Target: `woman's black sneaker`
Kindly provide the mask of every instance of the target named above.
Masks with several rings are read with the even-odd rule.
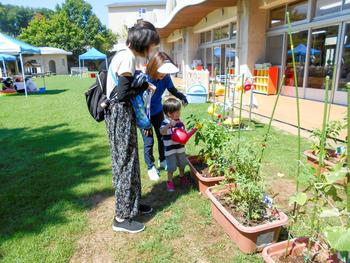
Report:
[[[131,219],[125,219],[124,221],[120,222],[119,222],[114,218],[112,227],[113,231],[120,232],[137,233],[141,232],[145,229],[145,225],[142,223],[135,221]]]
[[[144,204],[140,204],[139,207],[139,211],[140,213],[146,215],[144,214],[149,214],[153,212],[153,208],[149,206]]]

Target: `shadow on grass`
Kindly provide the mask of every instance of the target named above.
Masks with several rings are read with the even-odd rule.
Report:
[[[141,202],[150,205],[155,210],[152,214],[139,217],[139,220],[145,223],[147,222],[158,213],[166,209],[177,200],[180,196],[188,194],[191,190],[191,187],[196,187],[193,182],[188,173],[185,175],[191,180],[192,184],[186,187],[179,186],[179,177],[174,177],[174,183],[176,186],[176,192],[167,192],[166,187],[166,181],[163,181],[153,186],[151,191],[142,196]]]
[[[54,90],[50,89],[48,90],[47,90],[43,93],[31,93],[28,95],[33,96],[31,95],[38,96],[53,95],[54,95],[63,93],[69,90],[65,89],[56,89]]]
[[[110,172],[104,168],[101,160],[109,153],[107,145],[101,146],[90,142],[96,136],[91,133],[71,131],[65,124],[46,126],[34,129],[0,129],[0,209],[1,213],[0,220],[0,240],[6,240],[17,234],[30,233],[37,233],[50,226],[57,224],[64,224],[68,219],[69,210],[78,210],[90,209],[84,201],[84,197],[96,194],[97,190],[90,189],[88,184],[92,178],[105,175]],[[105,190],[98,189],[99,193]]]

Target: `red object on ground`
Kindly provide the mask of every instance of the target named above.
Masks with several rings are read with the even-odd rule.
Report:
[[[96,78],[96,73],[90,73],[90,77],[92,78]]]
[[[185,132],[187,131],[182,128],[174,128],[172,131],[171,139],[176,142],[180,143],[181,144],[186,144],[187,142],[193,135],[197,130],[197,128],[192,129],[190,132]]]

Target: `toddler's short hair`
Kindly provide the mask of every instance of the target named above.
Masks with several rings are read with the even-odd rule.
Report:
[[[181,109],[181,102],[178,100],[174,98],[170,98],[166,100],[163,105],[163,110],[166,115],[170,114],[174,112],[182,110]]]

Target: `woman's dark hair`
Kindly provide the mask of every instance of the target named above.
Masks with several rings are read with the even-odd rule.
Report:
[[[170,98],[166,100],[165,101],[163,105],[163,110],[166,115],[173,113],[180,110],[181,108],[181,102],[178,100],[174,98]]]
[[[128,35],[126,43],[127,46],[139,53],[143,54],[149,49],[152,44],[157,46],[160,42],[160,38],[158,33],[156,29],[153,24],[147,21],[140,21],[128,30]]]
[[[172,63],[174,64],[170,57],[164,52],[157,52],[150,60],[148,64],[147,63],[146,74],[148,75],[152,78],[151,79],[155,80],[158,78],[159,72],[158,74],[158,69],[163,65],[164,61],[168,60]]]

